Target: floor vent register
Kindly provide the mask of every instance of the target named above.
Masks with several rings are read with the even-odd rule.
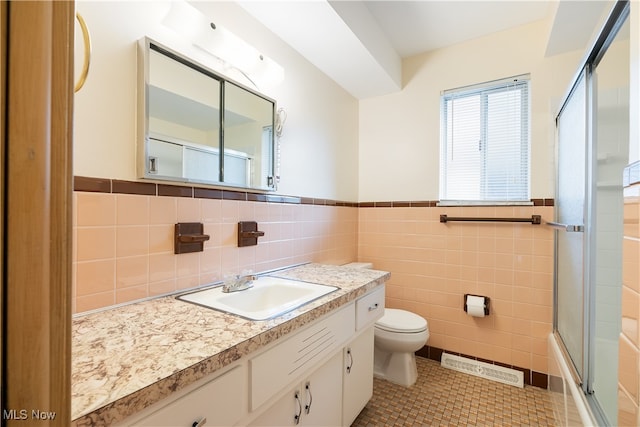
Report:
[[[446,368],[465,373],[484,378],[506,384],[524,388],[524,376],[523,372],[516,370],[471,359],[446,353],[442,353],[441,366]]]

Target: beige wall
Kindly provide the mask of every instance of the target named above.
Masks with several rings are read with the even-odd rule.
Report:
[[[440,91],[526,73],[531,73],[531,198],[553,197],[555,191],[554,176],[554,121],[561,98],[567,90],[583,52],[577,52],[545,58],[547,22],[541,21],[533,24],[494,34],[406,59],[403,64],[403,90],[399,93],[360,101],[360,158],[359,197],[361,201],[405,200],[438,200],[439,179]]]
[[[340,264],[360,259],[373,262],[375,268],[393,272],[387,287],[387,306],[412,310],[429,320],[431,336],[428,345],[542,373],[547,373],[546,337],[551,330],[553,235],[548,227],[525,224],[439,224],[439,215],[523,217],[539,214],[546,220],[553,218],[553,206],[449,209],[425,207],[364,208],[103,193],[75,192],[74,197],[74,312],[78,313],[187,289],[222,280],[224,275],[248,269],[259,272],[305,262]],[[173,230],[175,222],[203,222],[204,232],[212,237],[205,243],[203,252],[175,255],[173,251]],[[491,297],[491,316],[481,319],[468,317],[461,308],[465,292]],[[237,248],[237,221],[256,220],[265,233],[257,246]]]
[[[529,217],[533,214],[542,215],[543,222],[553,219],[553,206],[534,207],[462,207],[454,208],[420,207],[359,208],[358,259],[373,262],[374,268],[393,272],[387,286],[387,303],[389,307],[408,309],[424,317],[429,322],[430,336],[428,345],[452,352],[464,354],[542,373],[547,373],[547,337],[552,327],[553,249],[553,231],[544,225],[491,223],[439,223],[439,215],[497,217]],[[489,316],[482,318],[469,317],[463,310],[464,293],[489,296],[491,311]]]
[[[231,2],[209,2],[198,5],[206,9],[218,25],[222,25],[262,51],[285,68],[285,79],[283,83],[264,92],[288,112],[282,141],[282,178],[278,193],[291,195],[353,201],[357,200],[358,103],[355,99],[239,7]],[[136,180],[136,41],[146,35],[163,42],[170,39],[171,32],[159,24],[170,7],[167,1],[117,2],[78,1],[76,10],[84,16],[91,33],[93,46],[91,69],[85,87],[75,95],[74,152],[74,175],[129,180]],[[78,46],[82,46],[82,39],[77,39]]]
[[[74,200],[74,312],[82,312],[218,281],[226,273],[236,274],[246,268],[258,272],[303,262],[345,263],[356,259],[357,209],[347,207],[282,204],[120,194],[75,192]],[[281,180],[278,193],[318,199],[353,201],[357,199],[357,177],[358,105],[356,100],[232,2],[210,2],[198,4],[216,21],[285,67],[284,83],[263,91],[288,112],[281,144]],[[170,6],[167,1],[117,2],[78,1],[77,9],[88,24],[92,39],[91,69],[85,87],[75,95],[74,152],[74,176],[136,181],[136,107],[137,74],[136,42],[145,35],[171,47],[183,47],[160,22]],[[171,233],[177,221],[196,221],[205,223],[205,232],[212,236],[203,253],[174,255]],[[235,233],[239,220],[257,220],[266,234],[257,247],[237,248]],[[220,72],[218,63],[200,55],[197,60]]]
[[[74,196],[73,311],[77,313],[187,289],[219,281],[227,274],[237,274],[247,269],[257,273],[305,262],[340,264],[355,261],[357,249],[357,209],[352,207],[324,206],[294,204],[102,193],[76,192]],[[174,255],[174,224],[178,222],[203,222],[204,232],[212,237],[204,245],[204,252]],[[237,222],[247,220],[257,221],[265,236],[260,238],[257,246],[237,248]]]

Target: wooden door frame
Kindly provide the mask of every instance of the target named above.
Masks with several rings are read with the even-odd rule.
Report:
[[[0,2],[0,241],[4,242],[4,235],[5,179],[4,177],[5,165],[6,125],[5,127],[6,111],[6,74],[7,52],[7,2]],[[4,302],[5,284],[4,273],[0,274],[0,331],[2,331],[2,338],[0,341],[0,374],[0,408],[5,408],[4,391],[5,387],[3,378],[4,364]],[[0,247],[0,271],[4,271],[4,243]],[[5,417],[0,413],[0,426],[5,424],[1,421]]]
[[[74,10],[74,1],[16,1],[3,3],[2,15],[6,16],[7,29],[2,58],[6,63],[6,97],[3,101],[2,119],[6,121],[3,135],[2,168],[3,237],[2,262],[2,426],[33,425],[68,426],[71,421],[71,335],[72,139]],[[37,420],[39,411],[56,416],[46,421]]]

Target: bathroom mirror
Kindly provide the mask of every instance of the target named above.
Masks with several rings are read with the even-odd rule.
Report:
[[[275,109],[275,101],[225,77],[148,38],[143,38],[139,45],[139,118],[140,128],[138,140],[138,171],[141,178],[230,186],[250,189],[273,190],[274,148],[273,128]]]

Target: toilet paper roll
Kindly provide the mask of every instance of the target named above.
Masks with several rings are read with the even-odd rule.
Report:
[[[468,295],[466,302],[466,310],[469,315],[473,317],[485,317],[485,298],[481,296]]]

